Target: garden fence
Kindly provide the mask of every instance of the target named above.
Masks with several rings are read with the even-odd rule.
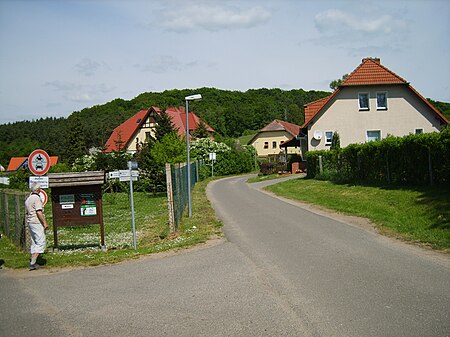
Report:
[[[28,250],[30,246],[30,238],[27,225],[25,227],[25,200],[28,195],[26,192],[10,191],[0,191],[0,222],[1,231],[18,247],[23,250]]]
[[[188,203],[187,182],[187,166],[185,162],[181,164],[166,164],[166,174],[169,215],[169,221],[170,231],[173,232],[178,229],[184,211]],[[196,161],[198,162],[191,163],[190,175],[191,181],[191,190],[199,179],[199,170],[203,162]]]

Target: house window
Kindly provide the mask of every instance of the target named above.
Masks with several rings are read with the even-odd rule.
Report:
[[[325,134],[325,143],[326,147],[328,144],[328,146],[332,144],[333,134],[333,132],[331,131],[326,131]]]
[[[274,141],[272,143],[272,148],[275,149],[276,149],[277,145],[277,143],[278,142]]]
[[[376,97],[377,106],[377,110],[387,110],[387,93],[385,92],[378,92],[376,95],[377,99]]]
[[[367,93],[360,93],[359,92],[358,97],[359,110],[369,110],[369,94]]]
[[[368,142],[374,141],[378,141],[381,140],[381,131],[379,130],[368,130],[366,133],[366,138]]]
[[[151,138],[151,132],[146,132],[145,135],[146,141],[148,142]]]
[[[268,149],[269,145],[268,146],[268,142],[264,142],[264,149]]]
[[[421,128],[416,128],[415,131],[416,136],[418,134],[422,134],[423,133],[423,129]]]

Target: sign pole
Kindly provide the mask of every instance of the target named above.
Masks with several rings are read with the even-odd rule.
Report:
[[[131,170],[132,166],[131,162],[128,162],[129,175],[130,181],[130,199],[132,218],[132,226],[133,238],[133,242],[134,250],[136,250],[136,237],[135,218],[134,208],[133,189],[132,175]]]

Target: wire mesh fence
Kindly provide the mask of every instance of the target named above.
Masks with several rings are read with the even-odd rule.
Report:
[[[166,168],[167,190],[168,197],[169,217],[170,232],[172,232],[178,229],[180,223],[185,209],[188,204],[187,169],[186,163],[184,163],[171,165],[167,163]],[[191,190],[199,179],[199,169],[205,163],[198,161],[190,164],[190,182]]]
[[[14,244],[21,249],[26,250],[29,248],[29,239],[27,240],[28,235],[26,226],[25,225],[25,200],[29,193],[13,191],[0,191],[0,223],[1,231],[8,237],[9,237]]]

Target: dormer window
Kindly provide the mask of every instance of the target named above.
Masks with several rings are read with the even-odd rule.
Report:
[[[377,110],[387,110],[387,93],[385,92],[377,92],[376,96]]]
[[[359,110],[369,110],[369,94],[367,93],[360,93],[359,92],[358,97]]]

